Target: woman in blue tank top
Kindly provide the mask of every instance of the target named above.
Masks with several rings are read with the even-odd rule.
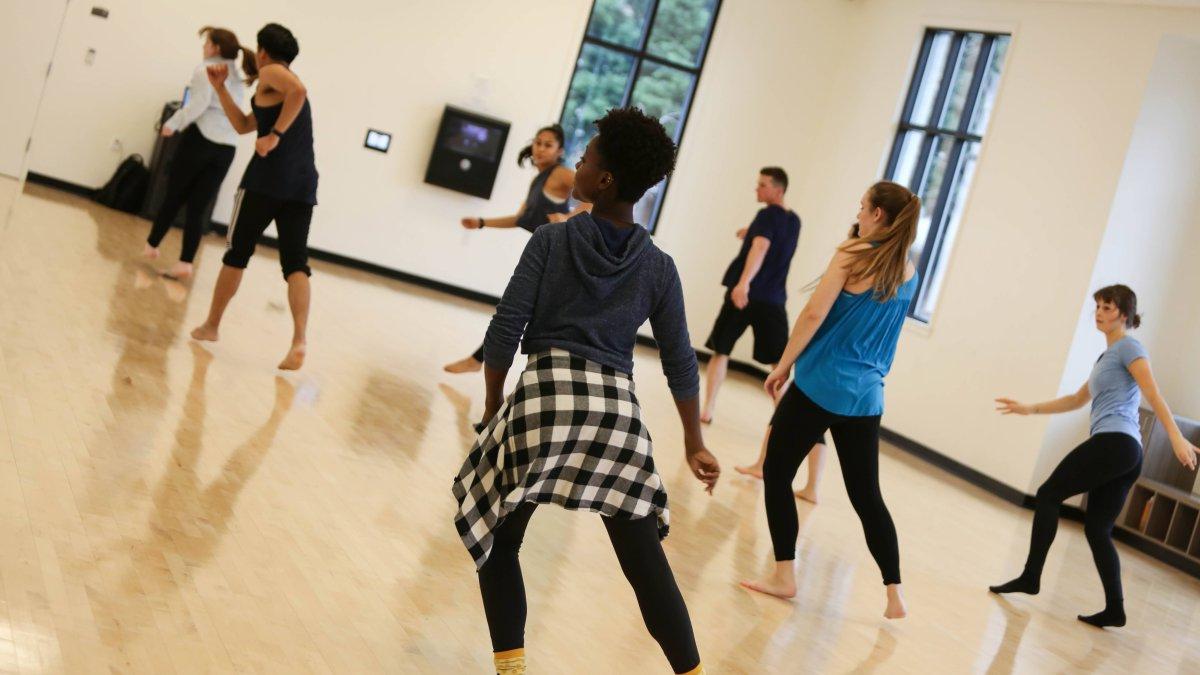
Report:
[[[766,510],[776,561],[773,571],[761,580],[741,582],[749,589],[789,599],[796,594],[794,563],[799,521],[790,485],[806,454],[828,429],[832,434],[849,497],[863,525],[868,547],[881,571],[887,594],[885,618],[903,618],[907,613],[900,587],[899,557],[896,530],[881,495],[878,477],[879,426],[883,407],[883,381],[891,365],[902,325],[918,284],[916,269],[907,257],[916,235],[921,200],[906,188],[893,182],[877,182],[863,195],[857,219],[859,237],[841,243],[793,329],[782,359],[764,383],[768,393],[779,402],[773,417],[763,473]],[[779,398],[791,371],[795,382]]]
[[[1119,558],[1111,537],[1112,528],[1142,467],[1142,450],[1138,408],[1140,391],[1167,432],[1175,455],[1186,468],[1196,469],[1198,449],[1183,436],[1153,378],[1146,349],[1125,331],[1140,326],[1136,295],[1125,285],[1103,287],[1094,294],[1096,328],[1105,335],[1108,347],[1097,360],[1088,381],[1076,392],[1050,401],[1027,405],[1008,398],[996,399],[1002,414],[1053,414],[1079,409],[1091,401],[1090,438],[1066,455],[1037,492],[1030,548],[1022,575],[1007,583],[989,587],[993,593],[1019,592],[1036,595],[1040,589],[1040,577],[1057,528],[1060,503],[1070,496],[1087,493],[1085,532],[1105,592],[1106,608],[1093,616],[1079,615],[1077,619],[1098,627],[1125,625]]]
[[[515,215],[495,218],[468,217],[461,220],[462,227],[472,230],[484,228],[504,229],[521,228],[531,233],[538,227],[549,222],[560,222],[566,219],[570,211],[569,200],[574,184],[575,172],[563,164],[565,136],[561,125],[555,124],[539,129],[533,142],[520,151],[517,160],[519,166],[524,166],[526,160],[531,160],[538,173],[532,181],[526,198]],[[443,370],[452,373],[479,372],[482,368],[483,350],[481,346],[470,356],[446,365]]]

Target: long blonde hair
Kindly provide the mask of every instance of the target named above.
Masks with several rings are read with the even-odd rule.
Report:
[[[889,181],[880,181],[870,188],[867,196],[871,206],[882,209],[886,217],[886,223],[869,236],[858,238],[842,244],[840,248],[849,255],[847,284],[852,284],[870,278],[875,298],[881,302],[895,298],[898,289],[904,282],[909,252],[915,239],[921,206],[920,198],[903,186]],[[856,246],[861,242],[869,243],[868,247]]]

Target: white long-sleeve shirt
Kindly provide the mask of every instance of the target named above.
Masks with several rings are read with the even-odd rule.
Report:
[[[245,87],[234,59],[208,58],[195,69],[190,83],[188,101],[163,124],[175,132],[185,129],[190,124],[195,123],[203,136],[212,142],[225,145],[236,145],[238,135],[233,128],[222,108],[219,98],[208,80],[206,70],[208,65],[227,64],[228,70],[225,85],[236,105],[240,108],[244,104]]]

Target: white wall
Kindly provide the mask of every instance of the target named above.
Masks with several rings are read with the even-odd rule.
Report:
[[[0,108],[0,174],[21,178],[27,143],[31,135],[54,46],[68,0],[0,0],[0,69],[0,91],[4,92],[4,104]]]
[[[992,397],[1007,394],[1028,399],[1052,396],[1059,387],[1073,344],[1159,43],[1165,34],[1200,35],[1200,11],[1143,4],[1005,0],[815,0],[744,2],[724,2],[656,239],[678,261],[695,345],[702,343],[722,299],[718,279],[739,245],[732,234],[755,213],[751,189],[760,166],[780,163],[794,176],[788,199],[805,221],[790,285],[795,290],[819,273],[852,218],[861,192],[881,174],[923,29],[929,25],[1010,31],[1014,36],[996,106],[932,326],[906,329],[888,387],[887,426],[1022,491],[1034,480],[1048,421],[1002,419],[992,411]],[[515,152],[538,126],[558,116],[591,1],[587,0],[434,3],[361,0],[341,3],[337,14],[317,0],[246,4],[225,0],[147,5],[115,0],[110,21],[100,25],[74,6],[36,139],[33,170],[92,186],[103,182],[119,159],[106,149],[112,135],[122,135],[128,150],[147,151],[153,139],[149,127],[162,101],[176,96],[196,59],[195,27],[224,22],[252,43],[254,30],[266,20],[282,20],[296,32],[303,48],[294,68],[309,86],[313,103],[321,184],[311,243],[315,247],[492,294],[499,294],[526,237],[515,232],[464,232],[455,224],[460,216],[512,212],[531,176],[512,165]],[[437,119],[444,103],[466,104],[515,123],[494,196],[486,202],[421,183]],[[360,148],[367,126],[394,132],[392,152],[384,156]],[[83,48],[100,44],[100,58],[90,70],[81,65]],[[228,189],[245,159],[242,151],[216,216],[228,215]],[[789,309],[793,318],[805,299],[794,292]],[[749,361],[749,339],[734,354]]]
[[[1161,42],[1149,79],[1086,297],[1082,303],[1059,389],[1063,393],[1075,391],[1086,379],[1105,342],[1093,324],[1094,305],[1089,292],[1114,283],[1128,284],[1139,295],[1139,308],[1145,319],[1143,328],[1132,333],[1147,347],[1161,390],[1176,414],[1200,418],[1200,358],[1197,354],[1197,328],[1196,294],[1200,287],[1200,267],[1195,260],[1200,243],[1200,123],[1200,40],[1169,36]],[[1087,409],[1051,420],[1032,485],[1038,484],[1088,431]]]

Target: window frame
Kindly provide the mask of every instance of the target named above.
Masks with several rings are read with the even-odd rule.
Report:
[[[970,131],[980,99],[980,91],[993,56],[997,38],[1007,38],[1010,47],[1014,35],[1007,31],[928,26],[923,32],[921,45],[896,127],[884,174],[886,180],[892,180],[919,192],[929,170],[934,143],[941,137],[952,142],[943,179],[943,186],[930,212],[930,224],[924,247],[916,263],[921,283],[906,313],[907,317],[925,326],[932,325],[934,310],[927,316],[918,315],[917,308],[930,289],[936,267],[949,264],[944,246],[948,222],[948,209],[955,193],[962,189],[956,182],[962,168],[963,157],[968,143],[977,143],[982,148],[986,128],[977,134]],[[979,57],[975,63],[963,108],[956,128],[941,127],[940,120],[952,85],[962,43],[970,33],[982,36]],[[937,92],[931,104],[930,118],[925,125],[910,122],[921,91],[921,83],[930,64],[930,57],[937,35],[950,32],[951,39]],[[903,153],[905,136],[911,132],[922,132],[921,147],[913,166],[913,176],[895,177]],[[969,188],[967,193],[960,194],[958,199],[967,199]],[[998,83],[995,96],[999,95],[1000,87]],[[999,77],[1002,82],[1004,74],[1002,69]]]
[[[686,66],[648,52],[649,41],[653,33],[660,5],[663,0],[653,0],[637,48],[629,47],[589,35],[588,30],[592,23],[598,4],[601,0],[593,0],[583,32],[558,118],[559,124],[563,124],[567,113],[567,107],[571,97],[571,87],[575,80],[584,50],[588,44],[632,57],[635,61],[633,69],[625,87],[619,107],[629,106],[631,97],[642,74],[642,66],[645,61],[682,71],[694,77],[693,83],[684,101],[678,137],[675,141],[677,149],[682,147],[692,106],[710,50],[711,42],[724,0],[716,0],[711,20],[704,35],[697,66]],[[667,176],[664,180],[661,194],[651,213],[650,222],[642,224],[652,236],[656,232],[659,219],[668,194],[672,176]]]

